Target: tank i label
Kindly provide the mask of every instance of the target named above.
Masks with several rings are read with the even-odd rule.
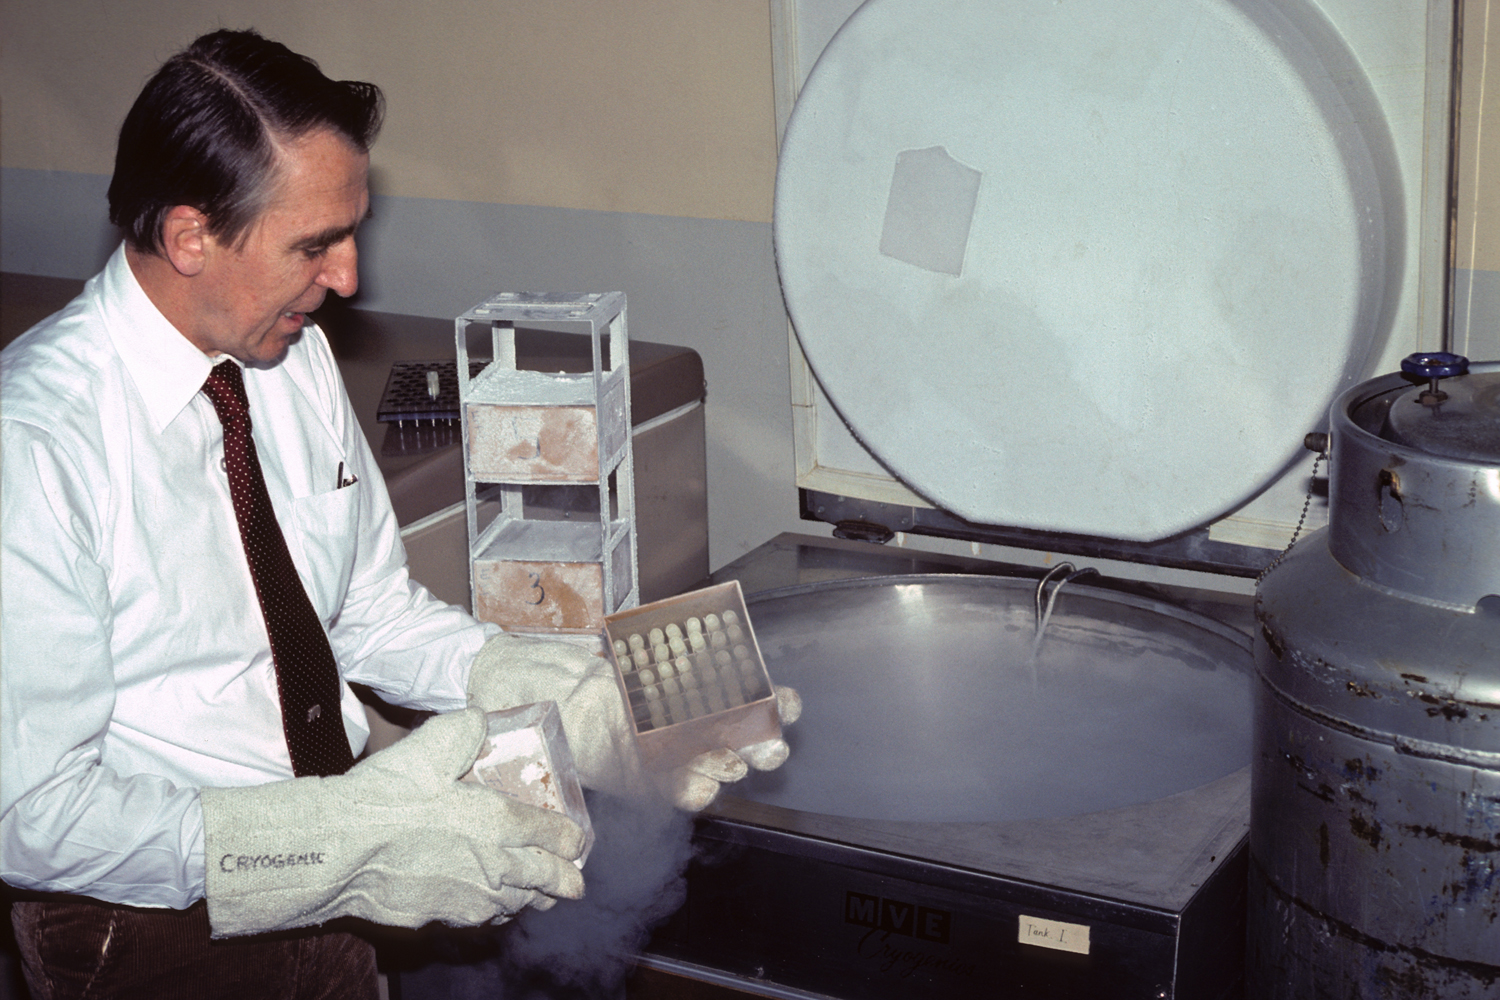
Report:
[[[1019,918],[1018,941],[1023,944],[1085,955],[1090,953],[1090,926],[1040,918],[1021,914]]]

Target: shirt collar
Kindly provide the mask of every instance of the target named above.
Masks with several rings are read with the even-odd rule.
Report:
[[[171,423],[199,391],[214,361],[196,347],[162,315],[143,290],[129,266],[123,242],[110,258],[103,271],[100,289],[107,329],[114,347],[142,398],[158,434]]]

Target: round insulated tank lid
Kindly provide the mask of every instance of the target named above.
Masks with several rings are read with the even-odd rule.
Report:
[[[1262,0],[1070,0],[1066,3],[868,1],[837,33],[810,75],[788,127],[778,174],[774,240],[785,299],[804,352],[823,390],[859,440],[893,473],[929,501],[970,521],[1138,540],[1163,538],[1199,526],[1251,499],[1299,455],[1304,430],[1321,425],[1336,391],[1355,380],[1385,320],[1383,301],[1400,265],[1385,256],[1402,222],[1385,216],[1383,189],[1396,172],[1386,127],[1357,63],[1317,12]]]
[[[1500,372],[1471,374],[1442,380],[1438,387],[1444,398],[1432,399],[1425,384],[1404,393],[1392,402],[1382,436],[1432,455],[1460,460],[1500,464]]]

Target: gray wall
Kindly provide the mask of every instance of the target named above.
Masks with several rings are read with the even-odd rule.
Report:
[[[372,218],[361,233],[362,308],[450,319],[495,291],[626,291],[632,338],[695,348],[703,358],[708,386],[707,427],[711,566],[715,568],[787,529],[826,535],[827,529],[797,519],[789,396],[787,329],[775,275],[769,223],[409,198],[376,195]],[[6,167],[0,174],[0,270],[84,279],[96,271],[115,246],[115,233],[107,223],[104,197],[107,177]],[[452,351],[451,340],[434,349]]]

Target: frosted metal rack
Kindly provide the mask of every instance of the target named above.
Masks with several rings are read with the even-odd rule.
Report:
[[[578,295],[501,293],[470,309],[454,321],[463,441],[471,591],[475,616],[514,631],[598,634],[605,615],[639,604],[626,302],[623,292]],[[516,368],[516,325],[588,329],[592,342],[593,371],[576,374],[535,372]],[[491,360],[474,377],[468,377],[468,335],[475,324],[490,328]],[[589,486],[597,488],[597,518],[592,508]]]

